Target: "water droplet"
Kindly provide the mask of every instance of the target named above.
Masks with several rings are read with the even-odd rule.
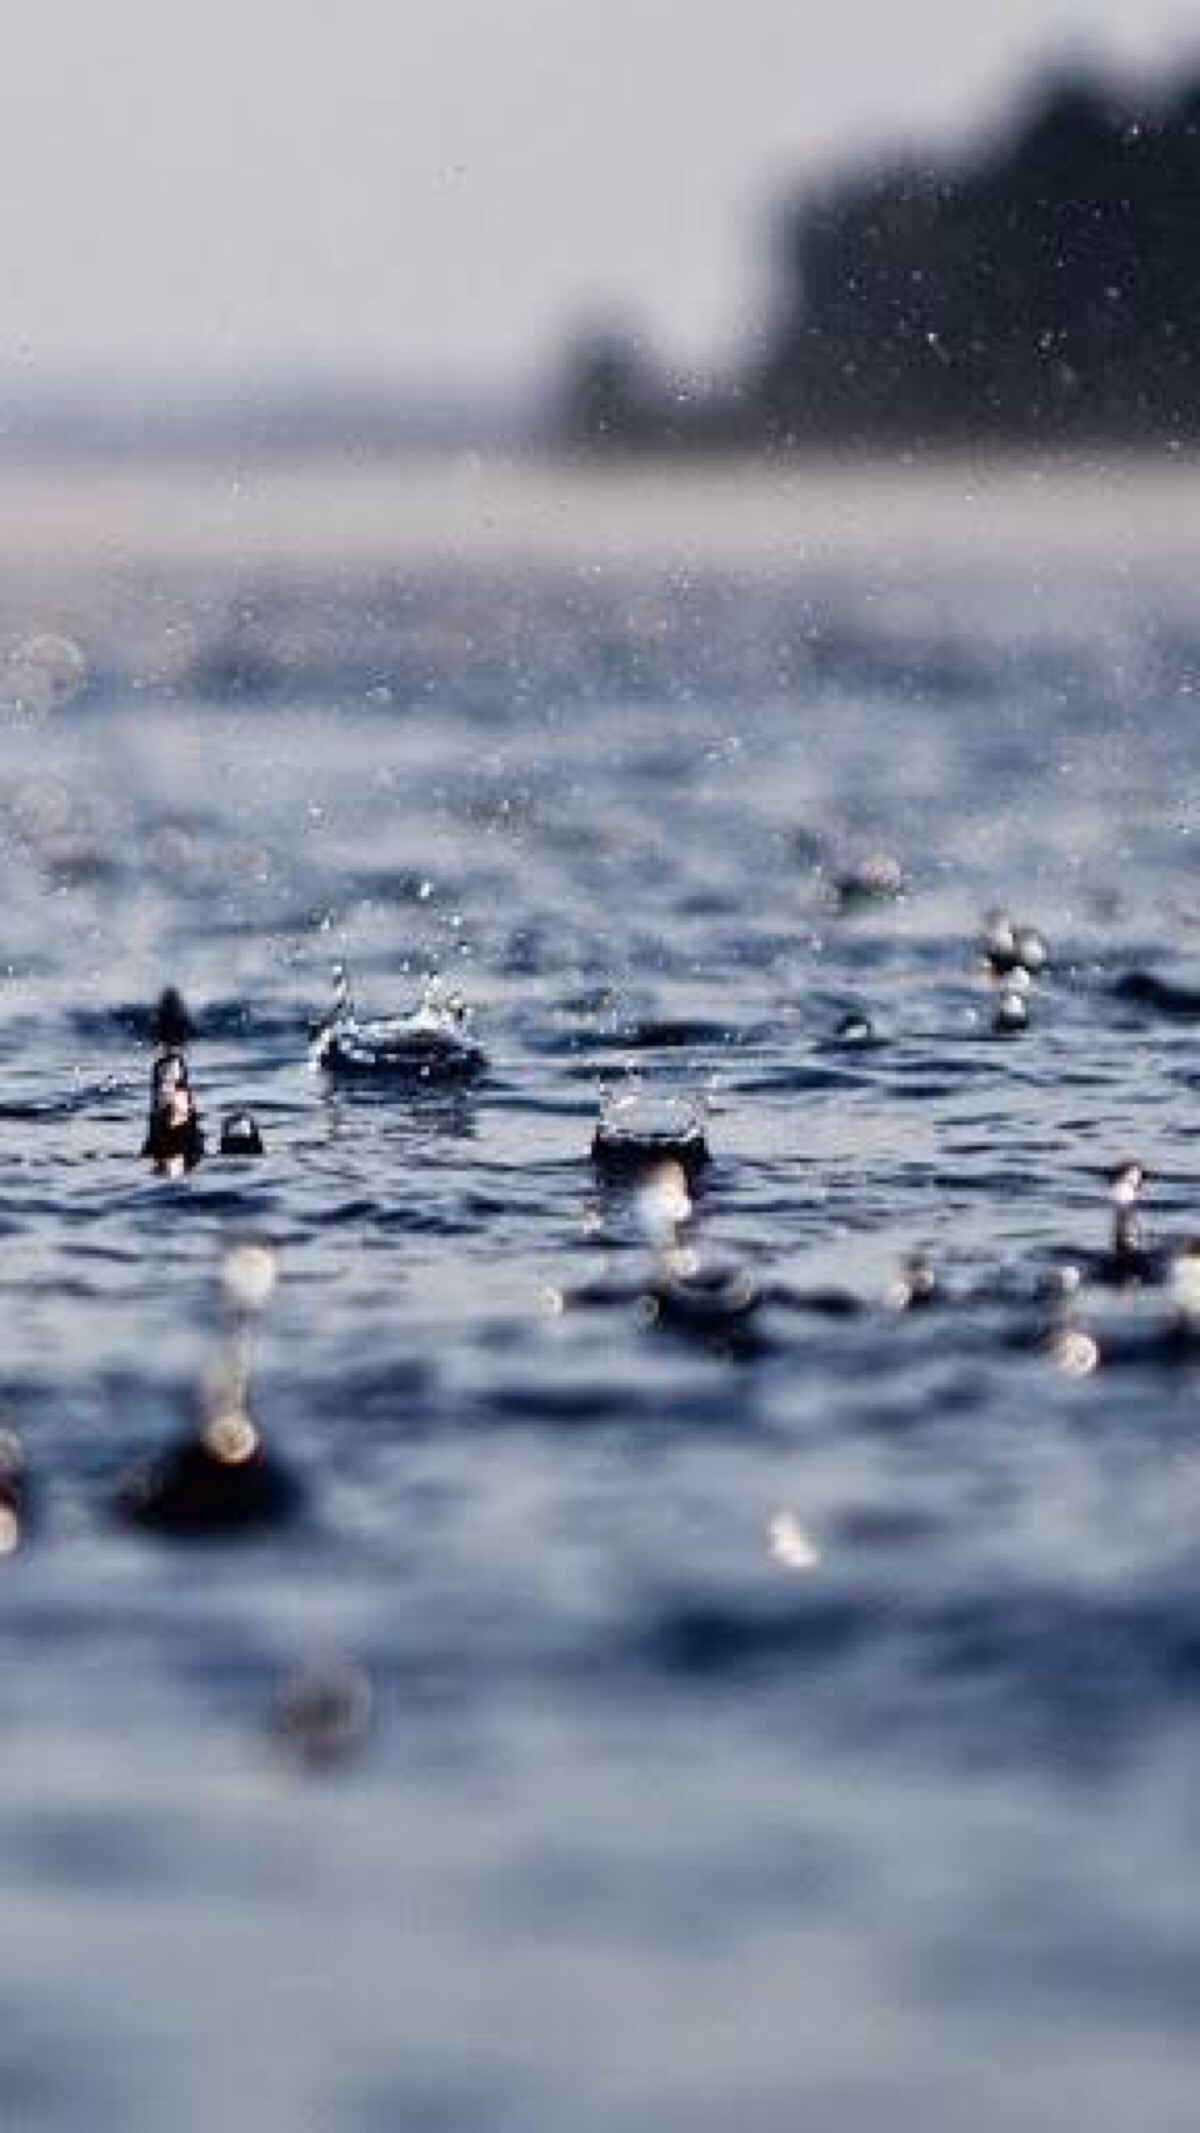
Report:
[[[269,1302],[277,1281],[277,1262],[274,1252],[265,1245],[244,1243],[236,1246],[226,1255],[221,1272],[222,1287],[227,1301],[234,1309],[244,1313],[260,1313]]]

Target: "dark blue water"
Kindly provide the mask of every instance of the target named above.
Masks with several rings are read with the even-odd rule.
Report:
[[[1192,2126],[1199,2003],[1200,1361],[1160,1292],[1045,1294],[1051,1268],[1105,1247],[1109,1166],[1134,1155],[1148,1166],[1147,1229],[1167,1243],[1200,1229],[1195,697],[1200,627],[1149,583],[1105,584],[1037,562],[889,586],[780,566],[739,576],[467,570],[130,580],[7,613],[15,644],[0,780],[4,926],[0,1095],[3,1406],[29,1457],[32,1518],[0,1572],[0,2118],[21,2128],[503,2133],[821,2129]],[[304,1501],[265,1535],[198,1546],[126,1530],[112,1514],[116,1478],[184,1428],[219,1338],[221,1259],[248,1239],[276,1254],[279,1285],[257,1336],[252,1412]],[[704,1099],[711,1150],[688,1247],[738,1262],[764,1294],[746,1339],[654,1319],[636,1201],[599,1184],[588,1155],[601,1092],[635,1065],[647,1090]],[[491,1070],[458,1089],[332,1089],[306,1064],[309,1033],[345,957],[365,1011],[409,1006],[435,969],[468,994]],[[206,1121],[251,1105],[267,1159],[165,1182],[138,1161],[151,1059],[142,1010],[174,981],[199,1024],[190,1064]],[[997,903],[1044,928],[1053,954],[1023,1035],[998,1040],[977,930]],[[935,1268],[936,1304],[904,1311],[898,1277],[916,1250]],[[882,856],[901,870],[899,898],[848,894]],[[847,1015],[869,1017],[873,1043],[838,1038]]]

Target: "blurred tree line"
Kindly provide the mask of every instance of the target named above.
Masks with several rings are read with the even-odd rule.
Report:
[[[573,443],[596,450],[718,446],[797,448],[826,442],[867,445],[985,439],[1193,442],[1200,438],[1200,79],[1151,97],[1081,73],[1050,83],[1009,130],[956,162],[933,166],[907,161],[855,174],[790,207],[781,219],[777,298],[756,356],[728,384],[682,398],[631,341],[605,336],[575,350],[560,401],[560,425]]]

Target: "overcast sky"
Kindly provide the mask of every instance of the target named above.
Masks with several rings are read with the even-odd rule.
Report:
[[[151,378],[213,386],[321,374],[413,384],[512,380],[536,371],[577,324],[629,320],[675,360],[701,362],[744,332],[764,293],[768,209],[784,182],[889,141],[936,139],[998,109],[1037,62],[1080,48],[1156,66],[1200,49],[1195,11],[1180,0],[660,0],[201,0],[0,0],[1,374],[40,383]]]

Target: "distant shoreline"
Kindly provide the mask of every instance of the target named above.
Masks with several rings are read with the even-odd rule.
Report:
[[[0,458],[0,571],[8,581],[55,581],[96,574],[131,576],[199,568],[229,575],[287,570],[544,569],[817,571],[851,563],[887,573],[916,557],[947,570],[1002,556],[1023,569],[1044,549],[1118,572],[1150,560],[1194,571],[1195,529],[1200,520],[1200,454],[1127,450],[1095,456],[1073,452],[792,456],[767,464],[746,458],[541,457],[478,453],[235,455],[5,455]]]

